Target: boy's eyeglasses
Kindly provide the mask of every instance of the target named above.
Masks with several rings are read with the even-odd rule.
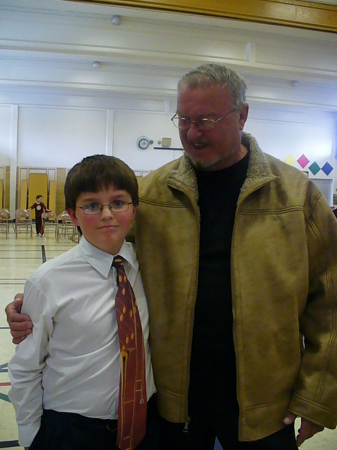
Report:
[[[238,109],[233,109],[227,113],[223,116],[217,119],[202,118],[195,120],[191,120],[191,119],[179,116],[177,112],[172,118],[171,119],[171,120],[176,127],[180,129],[188,130],[190,127],[192,123],[194,123],[197,129],[201,131],[206,131],[214,128],[215,124],[226,117],[233,112],[237,110]]]
[[[92,203],[82,206],[77,206],[77,208],[82,209],[84,214],[87,215],[93,215],[101,213],[104,207],[108,207],[112,213],[116,214],[117,213],[125,212],[129,209],[129,205],[133,204],[133,202],[129,202],[121,200],[115,200],[109,204],[105,205],[104,205],[97,203]]]

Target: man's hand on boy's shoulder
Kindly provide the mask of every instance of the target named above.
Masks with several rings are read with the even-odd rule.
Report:
[[[7,316],[7,320],[9,325],[11,334],[13,337],[13,343],[18,344],[24,340],[27,336],[32,333],[33,325],[29,316],[21,314],[21,310],[23,301],[23,295],[24,294],[20,293],[15,295],[14,301],[7,305],[5,309],[5,312]]]

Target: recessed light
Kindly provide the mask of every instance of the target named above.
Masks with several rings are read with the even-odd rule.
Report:
[[[111,19],[111,21],[112,25],[116,26],[120,25],[121,21],[121,16],[117,15],[113,15]]]
[[[95,61],[92,63],[92,67],[96,69],[97,69],[101,67],[101,65],[99,61]]]

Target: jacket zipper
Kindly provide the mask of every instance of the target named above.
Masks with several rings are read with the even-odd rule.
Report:
[[[198,221],[197,225],[198,233],[198,262],[200,257],[199,253],[200,247],[199,249],[200,235],[200,215],[197,202],[196,202],[194,197],[190,195],[190,192],[185,190],[176,180],[169,180],[167,185],[183,193],[187,197],[191,204],[192,208],[194,212],[196,221]],[[187,416],[184,425],[183,432],[188,434],[188,427],[191,420],[190,416],[188,414],[188,394],[187,395]],[[189,381],[190,379],[190,369],[191,351],[192,345],[193,325],[191,328],[190,338],[189,355],[189,363],[188,367],[189,375]],[[195,292],[194,298],[196,301],[196,296],[197,292]],[[188,387],[186,391],[188,392]],[[196,278],[197,281],[197,275]]]
[[[191,419],[192,418],[188,417],[186,422],[185,422],[183,431],[184,433],[188,433],[188,427],[191,420]]]
[[[236,220],[239,208],[246,199],[254,192],[262,187],[268,183],[273,180],[265,180],[246,190],[239,196],[235,213],[231,246],[231,260],[230,264],[231,268],[231,274],[232,296],[232,308],[236,307],[236,298],[234,294],[233,287],[235,284],[235,278],[232,274],[232,270],[234,257],[234,240],[236,236]],[[241,426],[242,416],[240,410],[240,404],[242,404],[241,398],[241,394],[238,369],[237,372],[237,378],[236,382],[237,390],[237,398],[239,406],[239,414],[238,427],[239,425],[238,436],[240,440],[242,424]],[[237,351],[236,328],[233,320],[233,336],[234,344],[236,359],[236,367],[239,367],[239,355]]]

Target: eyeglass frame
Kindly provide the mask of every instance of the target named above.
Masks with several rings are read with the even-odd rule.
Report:
[[[194,123],[196,127],[199,131],[205,131],[209,130],[214,129],[216,123],[223,119],[233,112],[238,111],[238,110],[239,109],[235,108],[228,112],[223,116],[215,120],[206,118],[206,117],[195,120],[188,119],[184,117],[179,117],[178,113],[177,111],[171,119],[170,119],[176,128],[184,130],[189,130],[192,123]],[[180,120],[182,119],[187,121],[188,126],[186,128],[182,127],[179,127],[179,125],[176,125],[174,120],[176,117],[179,121]],[[200,122],[201,124],[204,120],[204,124],[207,120],[207,125],[204,126],[207,128],[201,129],[199,128]],[[209,123],[213,123],[210,127]]]
[[[122,204],[128,208],[121,210],[113,210],[113,208],[110,204],[116,201],[115,199],[114,201],[108,204],[103,205],[97,202],[92,202],[82,206],[76,206],[76,208],[78,208],[82,210],[84,215],[97,215],[102,213],[104,207],[108,207],[110,211],[114,214],[117,214],[125,212],[129,210],[129,205],[133,204],[133,201],[129,202],[122,200],[117,200],[124,203]],[[99,211],[94,213],[87,213],[83,210],[90,205],[94,205],[92,204],[100,206],[99,207]]]

